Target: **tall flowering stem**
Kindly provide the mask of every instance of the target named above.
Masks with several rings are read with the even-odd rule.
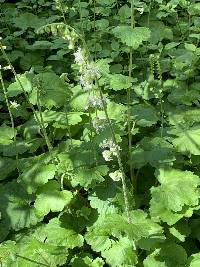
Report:
[[[121,177],[123,193],[125,205],[125,209],[129,223],[131,222],[130,211],[130,209],[128,197],[128,193],[126,183],[126,178],[123,166],[121,159],[120,150],[119,146],[117,144],[115,133],[113,128],[112,123],[108,115],[107,108],[104,102],[105,101],[101,101],[103,102],[103,107],[107,121],[111,131],[113,141],[116,147],[116,154],[119,167],[121,173]],[[100,93],[101,99],[103,99],[103,94],[101,89],[99,85],[99,83],[98,86]],[[97,82],[98,83],[98,80]]]
[[[137,184],[136,179],[136,177],[134,177],[134,172],[132,160],[132,155],[131,157],[132,151],[132,144],[131,119],[131,90],[130,86],[127,90],[127,117],[128,135],[128,148],[129,152],[130,168],[130,174],[131,180],[133,184],[134,190],[136,191]],[[133,60],[133,52],[132,47],[130,47],[129,60],[129,78],[133,77],[132,76]],[[134,0],[131,0],[131,27],[133,28],[135,27],[134,8]]]
[[[125,206],[125,210],[127,214],[128,220],[130,222],[131,222],[129,202],[128,199],[128,195],[126,183],[126,179],[120,153],[120,148],[117,143],[115,133],[110,119],[107,110],[107,106],[105,96],[104,96],[98,81],[101,75],[100,74],[94,63],[88,61],[88,59],[86,55],[86,53],[83,49],[79,47],[75,53],[74,52],[75,61],[79,67],[79,71],[81,75],[80,78],[80,83],[83,89],[84,90],[89,92],[89,93],[93,90],[94,82],[95,84],[96,82],[99,93],[99,97],[97,96],[93,96],[89,95],[87,102],[86,108],[91,107],[99,109],[103,109],[107,123],[111,131],[113,146],[111,144],[110,147],[112,146],[111,151],[117,158],[118,163],[121,176],[123,191]],[[109,159],[109,155],[107,153],[107,159]]]

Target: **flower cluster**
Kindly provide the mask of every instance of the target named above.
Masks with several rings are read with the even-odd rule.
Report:
[[[68,40],[69,43],[68,48],[70,49],[74,49],[75,45],[76,41],[77,43],[78,37],[78,36],[74,30],[70,31],[69,29],[65,29],[64,33],[63,34],[63,39],[64,37],[67,41]]]
[[[80,46],[74,54],[76,64],[78,64],[80,68],[80,70],[79,70],[81,74],[80,77],[80,83],[82,87],[85,91],[89,91],[92,90],[95,79],[99,79],[100,77],[100,73],[94,62],[89,62],[87,57],[86,55],[86,51],[84,51]]]
[[[103,131],[107,124],[107,121],[105,116],[96,116],[92,121],[92,125],[94,129],[95,129],[97,134],[98,134],[102,131]]]
[[[103,149],[105,149],[102,153],[103,156],[106,161],[109,161],[113,159],[113,156],[117,156],[118,151],[122,149],[110,139],[105,139],[99,146]]]
[[[81,66],[82,65],[86,64],[86,58],[84,54],[84,53],[80,47],[79,47],[77,51],[74,53],[75,61],[77,64]]]
[[[86,102],[85,109],[86,111],[90,108],[96,109],[97,110],[103,110],[106,104],[106,97],[103,96],[103,97],[99,95],[99,92],[95,92],[94,85],[95,81],[101,77],[99,70],[95,64],[94,62],[89,61],[86,51],[80,47],[79,46],[77,50],[74,54],[75,62],[79,67],[80,77],[80,85],[82,86],[83,90],[88,92],[90,94],[89,95]],[[105,119],[101,119],[97,117],[97,118],[93,120],[92,124],[97,133],[99,133],[105,126]]]
[[[114,181],[120,181],[123,177],[122,172],[120,170],[116,170],[115,172],[109,174],[110,178]]]
[[[96,95],[89,95],[87,99],[86,105],[85,109],[87,110],[90,106],[92,108],[103,109],[104,105],[105,103],[106,105],[106,100],[104,97],[103,99],[100,97]]]
[[[99,146],[104,149],[102,153],[103,157],[104,157],[105,161],[111,161],[113,160],[113,156],[117,156],[118,157],[119,152],[121,149],[119,145],[118,145],[110,139],[105,139]],[[112,172],[109,174],[110,178],[114,181],[121,181],[123,177],[122,171],[121,170],[117,170],[113,172]]]
[[[16,109],[21,105],[19,104],[15,101],[10,101],[10,107]]]

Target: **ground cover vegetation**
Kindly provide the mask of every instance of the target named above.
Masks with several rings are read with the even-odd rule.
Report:
[[[69,266],[78,267],[98,267],[105,266],[118,267],[133,266],[156,267],[200,267],[200,261],[200,167],[200,76],[199,76],[200,5],[199,1],[173,0],[168,1],[162,0],[103,0],[73,1],[57,0],[53,1],[35,0],[10,1],[0,0],[0,151],[0,266],[5,267]]]

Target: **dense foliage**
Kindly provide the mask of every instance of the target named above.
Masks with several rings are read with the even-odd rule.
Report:
[[[67,266],[78,267],[99,267],[103,266],[120,267],[134,266],[155,267],[200,267],[200,261],[200,101],[199,48],[200,32],[200,2],[193,0],[126,0],[70,0],[32,0],[10,1],[0,0],[0,49],[0,181],[0,266],[5,267]]]

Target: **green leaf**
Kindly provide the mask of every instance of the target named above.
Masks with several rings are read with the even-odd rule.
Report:
[[[161,248],[157,249],[144,260],[144,267],[175,267],[173,266],[179,267],[186,266],[187,258],[187,254],[183,247],[179,245],[174,243],[168,242],[168,243],[161,245]]]
[[[112,246],[107,250],[103,252],[102,253],[102,257],[104,257],[109,265],[109,266],[116,267],[126,266],[130,266],[134,267],[138,263],[136,254],[133,250],[133,246],[132,241],[125,237],[123,237],[118,240],[120,241],[113,242]]]
[[[149,26],[151,33],[151,35],[149,41],[153,44],[157,44],[160,40],[160,42],[164,39],[172,40],[173,42],[173,32],[171,28],[166,26],[165,25],[161,20],[157,20],[153,17],[152,16],[149,22]]]
[[[36,230],[34,234],[34,237],[38,240],[42,242],[45,238],[45,243],[51,245],[64,247],[68,249],[72,249],[76,247],[80,247],[82,246],[84,241],[83,236],[77,233],[73,230],[68,227],[67,223],[63,222],[63,223],[57,218],[55,218],[50,220],[48,224],[44,225]]]
[[[136,104],[138,105],[134,105],[131,109],[131,115],[133,115],[133,118],[137,125],[144,127],[149,127],[157,123],[158,119],[157,112],[155,108],[153,106],[145,104]]]
[[[114,90],[115,91],[116,91],[129,88],[131,87],[133,79],[127,76],[120,74],[111,74],[113,75],[109,75],[110,81],[110,88]]]
[[[144,27],[135,27],[134,29],[129,26],[118,26],[113,29],[113,31],[114,35],[122,41],[120,42],[122,42],[131,47],[134,49],[136,49],[145,41],[147,41],[150,37],[150,31],[148,28]]]
[[[89,243],[94,251],[95,251],[101,252],[102,257],[105,258],[106,262],[111,266],[120,266],[118,267],[128,264],[134,267],[137,262],[137,257],[134,251],[133,250],[133,243],[126,237],[123,238],[121,237],[116,241],[109,239],[109,237],[100,233],[98,234],[96,231],[96,235],[88,234],[86,235],[86,239],[87,243]]]
[[[30,102],[34,105],[38,103],[38,90],[40,90],[40,95],[39,99],[40,101],[40,105],[50,109],[53,107],[60,107],[66,104],[70,94],[70,92],[68,89],[66,84],[61,80],[59,76],[52,72],[48,72],[44,73],[40,73],[34,77],[34,81],[36,81],[40,83],[40,88],[34,88],[30,95]]]
[[[170,111],[168,115],[169,123],[176,126],[176,128],[180,127],[180,125],[183,125],[189,128],[191,126],[196,122],[200,122],[200,110],[197,108],[191,108],[193,109],[188,108],[184,110],[180,110],[176,109],[176,111],[172,112]]]
[[[188,8],[188,11],[190,15],[200,15],[200,3],[193,3],[195,4],[190,4]]]
[[[14,134],[13,128],[8,126],[4,124],[0,126],[0,144],[7,145],[11,144],[13,142]]]
[[[200,183],[200,178],[196,175],[189,171],[183,171],[175,169],[160,169],[157,173],[157,178],[161,185],[151,188],[151,192],[152,198],[150,202],[150,212],[153,219],[158,221],[161,220],[168,223],[170,225],[172,225],[182,218],[186,216],[187,217],[192,215],[192,212],[198,204],[199,200],[199,194],[197,188]]]
[[[0,171],[1,177],[0,175],[0,180],[2,180],[6,179],[9,174],[13,171],[15,170],[17,165],[15,160],[5,157],[0,157]]]
[[[189,265],[187,266],[192,267],[199,267],[200,265],[200,253],[195,253],[197,254],[193,254],[189,257],[188,262]]]
[[[30,68],[39,69],[41,68],[41,70],[44,63],[44,59],[42,53],[37,51],[37,52],[32,50],[31,53],[26,53],[22,58],[21,56],[20,63],[20,67],[24,70],[29,70]]]
[[[131,212],[131,223],[127,223],[127,219],[124,215],[116,214],[109,214],[104,217],[100,217],[95,224],[91,227],[86,235],[86,239],[95,251],[100,251],[104,248],[104,244],[106,247],[113,242],[108,240],[107,239],[111,236],[119,237],[122,234],[126,234],[130,240],[138,241],[144,238],[154,238],[158,236],[162,238],[162,233],[163,231],[161,226],[151,220],[151,219],[147,218],[147,214],[141,210],[136,210]]]
[[[85,112],[85,110],[87,99],[89,95],[88,92],[84,91],[83,91],[82,87],[78,85],[73,88],[73,94],[72,98],[70,102],[70,107],[71,105],[72,110],[76,111],[80,111]]]
[[[76,171],[74,177],[71,181],[72,186],[74,187],[78,185],[79,185],[86,188],[94,187],[96,184],[104,181],[104,177],[108,172],[109,170],[107,166],[105,165],[99,165],[99,166],[92,168],[83,167]]]
[[[25,74],[18,75],[18,80],[19,78],[20,83],[17,81],[14,82],[9,85],[7,89],[8,93],[9,98],[10,97],[13,97],[18,95],[22,93],[23,93],[23,91],[20,85],[21,83],[22,86],[26,93],[27,91],[28,93],[32,91],[32,86],[31,82],[28,77],[28,74],[25,73]]]
[[[54,164],[49,164],[43,165],[43,163],[38,162],[34,164],[33,164],[23,171],[23,173],[19,176],[18,181],[27,191],[30,194],[36,192],[37,188],[47,183],[49,181],[47,180],[53,179],[55,175],[56,167]]]
[[[135,266],[137,259],[133,249],[133,241],[137,241],[149,238],[153,240],[157,237],[162,239],[162,228],[157,224],[150,220],[152,219],[147,218],[147,214],[140,210],[136,210],[131,213],[131,223],[128,222],[126,216],[117,214],[109,214],[104,217],[100,217],[92,227],[91,226],[85,236],[87,243],[91,246],[93,250],[97,252],[101,252],[101,255],[106,258],[106,262],[112,266],[119,266],[128,265]],[[116,256],[120,254],[120,257]],[[132,252],[132,254],[129,253]]]
[[[60,112],[51,110],[47,110],[41,113],[42,114],[43,122],[46,123],[53,123],[53,126],[56,128],[60,128],[65,129],[72,125],[75,125],[82,121],[81,115],[83,115],[83,112]],[[38,116],[41,120],[39,112],[38,115]]]
[[[29,141],[18,140],[15,142],[11,143],[8,145],[0,145],[0,152],[2,152],[4,156],[13,156],[18,154],[22,154],[27,151],[29,150],[30,151],[33,149],[34,152],[34,146],[36,146],[36,149],[42,144],[44,143],[42,139],[33,139]]]
[[[123,22],[125,22],[127,18],[129,18],[131,15],[131,11],[130,7],[126,4],[121,7],[120,8],[118,12],[119,16],[120,16],[120,20]]]
[[[121,196],[122,202],[122,203],[119,203],[120,195],[120,191],[116,186],[114,182],[111,181],[104,184],[97,185],[89,194],[88,200],[90,201],[90,204],[92,208],[97,209],[100,215],[104,215],[112,213],[116,213],[123,209],[123,196]]]
[[[97,257],[97,258],[93,260],[92,256],[90,254],[86,253],[81,253],[77,255],[74,255],[76,256],[72,258],[72,259],[70,263],[72,264],[69,266],[76,267],[103,267],[105,262],[104,262],[102,258]]]
[[[35,28],[35,29],[40,27],[45,24],[46,24],[46,19],[40,18],[38,16],[31,13],[26,12],[21,14],[17,17],[14,17],[13,21],[16,27],[20,28],[24,30],[26,30],[28,28]]]
[[[187,154],[200,155],[200,128],[198,127],[192,127],[188,129],[185,129],[181,127],[181,124],[178,129],[172,130],[168,132],[171,134],[173,134],[177,136],[177,138],[173,138],[172,141],[173,145],[177,148],[178,151],[184,154]]]
[[[1,267],[15,267],[16,265],[15,266],[16,258],[16,254],[15,256],[16,251],[15,242],[10,240],[7,241],[0,244],[0,259]]]
[[[17,266],[23,267],[27,267],[27,266],[31,267],[42,266],[40,267],[47,266],[45,267],[54,266],[60,266],[64,264],[66,262],[68,254],[68,250],[64,247],[60,246],[56,246],[49,244],[44,243],[32,238],[28,238],[30,239],[24,240],[24,243],[21,243],[18,250],[18,255],[17,260],[16,262]]]
[[[96,62],[97,67],[102,75],[103,75],[107,76],[110,72],[110,67],[109,63],[113,62],[112,61],[112,59],[106,58],[104,59],[98,59]]]
[[[158,253],[156,250],[155,252],[147,256],[147,258],[143,261],[144,267],[168,267],[165,263],[165,261],[161,259],[158,258],[160,257],[156,257]]]
[[[44,41],[35,41],[31,47],[29,48],[34,49],[50,49],[53,44],[50,42],[46,40],[42,40]]]
[[[145,137],[140,142],[137,146],[133,148],[131,159],[133,161],[134,165],[136,168],[140,168],[146,165],[147,164],[149,164],[154,167],[164,166],[168,166],[173,165],[173,163],[176,159],[174,153],[175,152],[173,146],[162,138],[158,137],[153,138]]]
[[[36,211],[35,209],[31,204],[31,203],[34,199],[26,193],[20,185],[15,181],[13,181],[1,186],[0,189],[0,201],[1,205],[0,207],[0,211],[2,215],[2,219],[6,222],[8,227],[13,229],[14,230],[19,230],[34,225],[39,221],[42,219],[36,215]]]
[[[188,50],[193,52],[196,51],[197,47],[193,44],[185,43],[185,48]]]
[[[186,241],[185,240],[185,236],[180,233],[175,227],[171,227],[170,229],[169,227],[169,232],[179,240],[182,242]]]
[[[173,47],[177,47],[180,43],[175,42],[171,42],[165,45],[165,50],[169,50],[175,48]]]
[[[34,205],[38,213],[43,216],[48,214],[50,211],[55,212],[61,211],[63,210],[65,206],[69,204],[73,197],[72,193],[71,192],[66,190],[60,191],[60,187],[57,181],[49,181],[49,182],[37,190],[37,197]]]
[[[174,87],[172,91],[168,96],[168,98],[169,102],[170,102],[177,105],[183,104],[188,106],[192,106],[193,103],[196,103],[197,100],[200,100],[200,93],[198,90],[192,89],[188,90],[188,88],[183,84],[179,83],[175,88]],[[191,59],[191,56],[187,56],[190,57]],[[187,64],[190,65],[190,63]],[[178,63],[173,63],[176,64]],[[182,70],[181,71],[182,73]]]

